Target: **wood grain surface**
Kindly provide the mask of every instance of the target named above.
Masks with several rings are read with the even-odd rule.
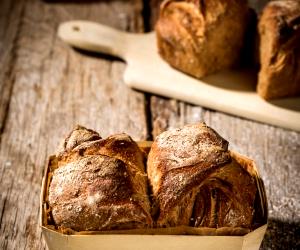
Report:
[[[39,195],[42,176],[47,156],[54,153],[59,142],[74,125],[79,124],[98,130],[103,137],[112,133],[125,132],[140,140],[152,138],[168,128],[180,126],[190,122],[205,121],[231,143],[231,148],[256,159],[267,190],[269,205],[269,227],[261,249],[296,249],[300,247],[299,234],[300,212],[299,196],[300,184],[299,174],[300,168],[300,133],[286,130],[238,118],[176,101],[134,91],[126,87],[122,80],[125,65],[122,61],[102,55],[88,54],[71,49],[57,38],[56,29],[60,22],[76,19],[84,19],[103,23],[124,30],[135,32],[143,32],[151,29],[157,17],[159,0],[93,1],[78,1],[1,0],[0,5],[0,187],[0,249],[46,249],[38,224]],[[252,1],[259,10],[262,1]]]

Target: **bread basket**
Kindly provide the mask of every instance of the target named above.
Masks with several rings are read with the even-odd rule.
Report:
[[[241,229],[225,228],[214,229],[208,228],[201,228],[181,227],[161,229],[127,230],[118,231],[78,232],[67,231],[63,233],[56,230],[54,226],[49,223],[49,208],[47,202],[48,187],[50,182],[51,174],[51,165],[56,163],[56,156],[50,156],[44,174],[42,184],[40,204],[40,226],[45,240],[48,246],[49,250],[64,250],[68,249],[77,250],[94,250],[98,249],[105,250],[115,250],[119,249],[138,250],[170,249],[175,250],[183,249],[196,250],[202,249],[209,250],[217,249],[232,250],[254,250],[259,249],[267,227],[267,204],[264,186],[257,170],[256,165],[252,160],[235,152],[231,151],[231,156],[237,160],[249,173],[255,177],[258,189],[258,197],[256,201],[256,205],[260,219],[260,226],[250,232]],[[137,143],[143,152],[148,153],[152,142],[146,141],[142,141]]]

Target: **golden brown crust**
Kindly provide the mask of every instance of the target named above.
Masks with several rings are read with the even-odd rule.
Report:
[[[261,70],[260,68],[257,90],[259,95],[266,99],[272,99],[290,96],[295,96],[300,94],[300,1],[272,1],[266,5],[259,22],[260,46],[260,58]]]
[[[252,219],[254,211],[253,207],[256,191],[255,180],[235,161],[233,161],[227,148],[229,143],[220,136],[213,130],[202,123],[186,126],[180,129],[173,129],[165,132],[157,137],[152,146],[149,154],[147,166],[148,174],[153,193],[155,208],[157,208],[157,226],[164,227],[183,225],[214,227],[232,226],[237,227],[251,227]]]
[[[196,191],[201,182],[218,166],[226,163],[230,161],[230,156],[227,150],[228,143],[213,130],[202,123],[186,126],[180,129],[172,129],[161,134],[157,137],[152,146],[148,157],[147,168],[150,183],[152,187],[155,205],[159,208],[158,226],[167,226],[188,225],[192,212]]]
[[[195,222],[194,226],[201,227],[212,227],[216,228],[221,227],[238,227],[251,228],[254,211],[254,203],[256,192],[256,186],[255,179],[248,174],[234,158],[233,158],[231,162],[218,169],[206,179],[201,184],[200,190],[195,201],[192,220]]]
[[[60,146],[58,151],[58,155],[62,154],[65,152],[66,152],[70,151],[79,145],[85,142],[98,140],[101,139],[100,135],[96,132],[79,125],[77,125],[69,134],[63,141]]]
[[[89,136],[96,133],[79,126],[68,136],[78,143],[72,143],[73,147],[67,147],[57,155],[58,160],[57,167],[53,172],[53,176],[49,188],[49,203],[54,221],[57,226],[63,228],[69,228],[76,231],[95,230],[130,229],[133,228],[146,228],[152,226],[152,220],[150,214],[150,206],[147,194],[147,181],[143,163],[143,155],[134,141],[127,135],[123,134],[112,136],[106,139],[99,139]],[[69,145],[70,139],[67,139],[65,145]]]
[[[157,42],[160,55],[172,66],[186,73],[199,78],[222,69],[226,69],[236,64],[240,57],[240,51],[242,47],[245,31],[247,25],[248,13],[247,1],[241,0],[212,0],[208,1],[194,0],[167,0],[162,3],[160,11],[160,16],[156,26]]]

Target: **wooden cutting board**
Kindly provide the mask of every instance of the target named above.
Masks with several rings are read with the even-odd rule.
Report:
[[[135,34],[124,32],[96,23],[85,21],[72,21],[63,23],[59,26],[58,33],[59,37],[67,43],[74,47],[90,51],[103,53],[119,57],[125,60],[128,65],[124,74],[124,82],[133,88],[167,97],[173,98],[219,111],[265,123],[293,130],[300,131],[300,97],[296,98],[290,98],[268,102],[259,97],[255,92],[256,78],[256,73],[250,70],[228,71],[221,72],[204,78],[199,80],[180,72],[169,66],[166,62],[162,60],[157,51],[155,33],[139,34]]]

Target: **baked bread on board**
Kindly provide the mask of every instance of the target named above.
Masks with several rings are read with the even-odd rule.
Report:
[[[175,68],[197,78],[202,77],[220,70],[229,68],[235,65],[239,61],[245,33],[247,25],[249,11],[246,0],[170,0],[166,0],[161,5],[159,18],[156,25],[157,43],[159,52],[162,58]]]
[[[300,1],[294,0],[282,0],[280,1],[273,1],[268,3],[263,10],[259,23],[260,49],[260,70],[258,80],[257,91],[259,95],[265,99],[273,99],[291,96],[295,96],[300,94]]]
[[[87,231],[114,230],[152,227],[152,219],[150,213],[150,205],[147,193],[147,176],[145,172],[143,153],[139,149],[136,143],[127,134],[122,134],[111,136],[106,139],[101,139],[98,133],[83,127],[77,126],[70,134],[64,142],[57,156],[57,167],[54,171],[50,182],[48,198],[52,216],[55,224],[58,228],[64,229],[65,228],[77,231]]]
[[[210,128],[203,123],[188,125],[179,129],[171,129],[161,134],[157,137],[152,145],[148,158],[147,167],[148,176],[152,191],[154,207],[154,217],[156,218],[158,227],[172,227],[180,225],[186,225],[198,227],[211,227],[215,228],[224,227],[238,227],[251,228],[254,212],[254,203],[257,190],[255,179],[233,158],[228,150],[228,142]]]

